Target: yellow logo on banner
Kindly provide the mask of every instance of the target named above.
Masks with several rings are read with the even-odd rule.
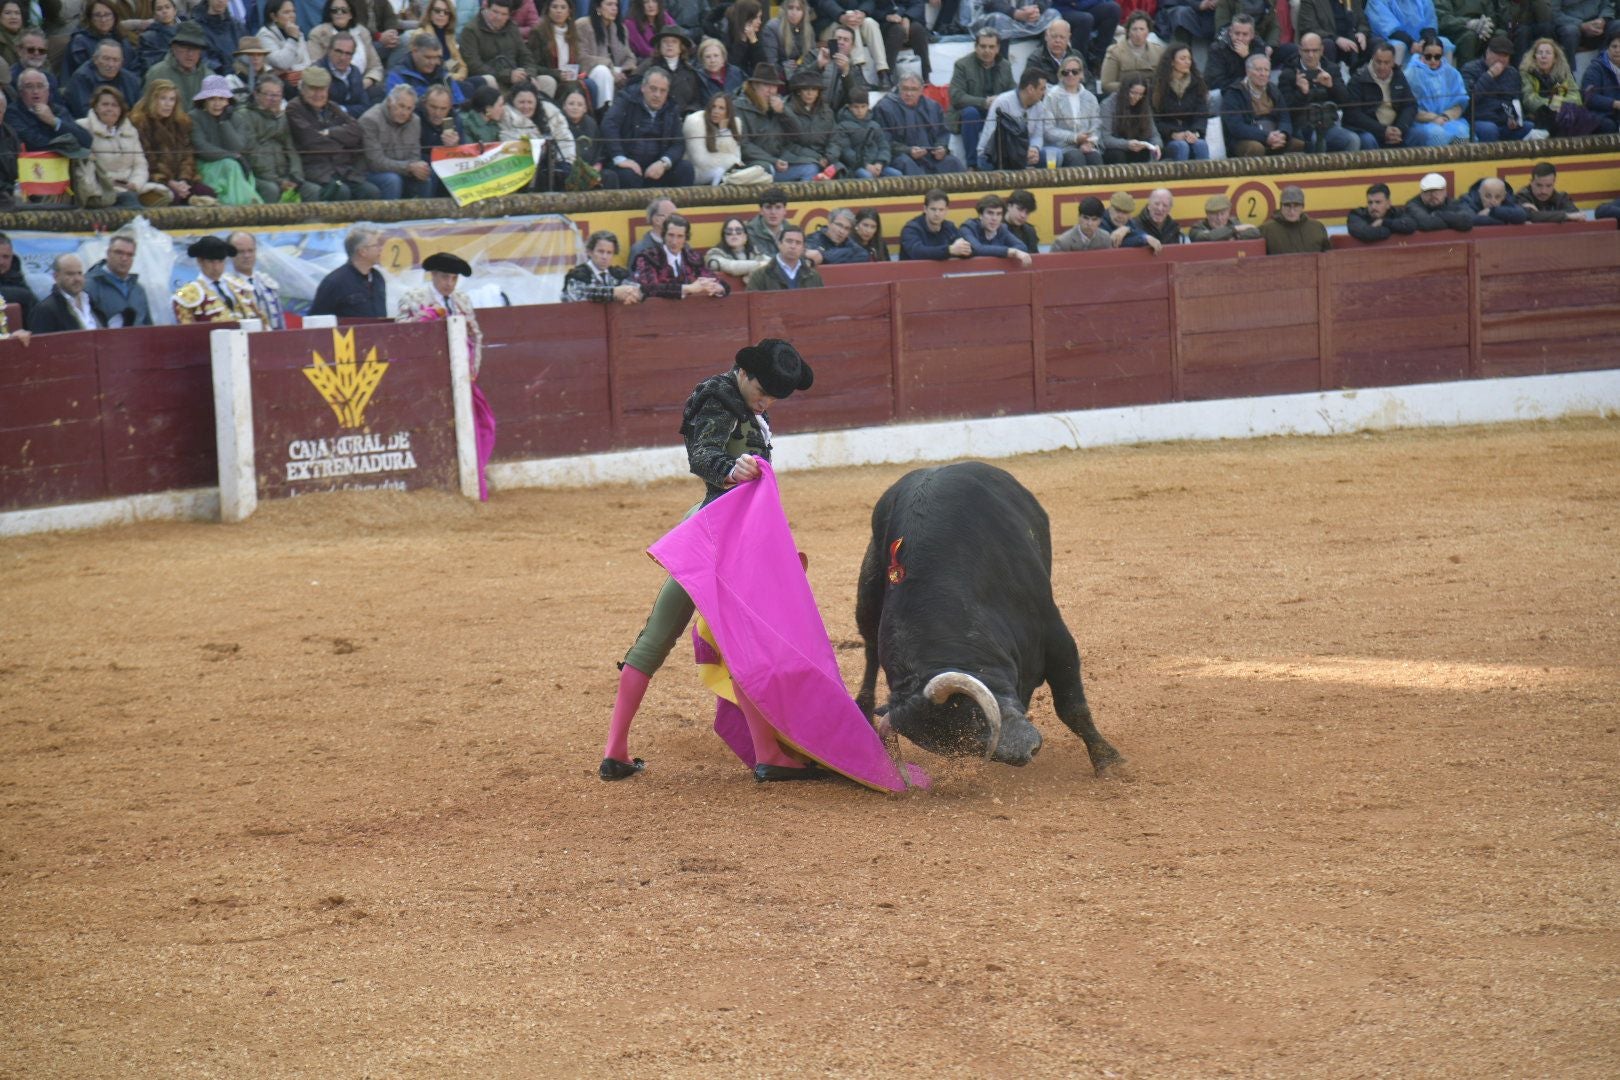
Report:
[[[329,364],[318,351],[313,352],[313,363],[302,370],[336,414],[340,426],[351,429],[363,427],[365,410],[390,363],[377,360],[377,350],[373,346],[368,352],[363,364],[357,362],[353,329],[346,332],[333,329],[335,356]]]

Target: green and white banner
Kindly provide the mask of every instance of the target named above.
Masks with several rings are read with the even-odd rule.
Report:
[[[535,174],[544,141],[538,137],[500,142],[433,149],[431,167],[460,207],[520,191],[529,185]]]

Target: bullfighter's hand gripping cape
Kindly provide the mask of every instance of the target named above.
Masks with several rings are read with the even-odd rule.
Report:
[[[760,460],[762,476],[727,493],[675,527],[647,550],[690,595],[707,628],[706,639],[721,655],[709,658],[718,667],[722,655],[725,674],[758,708],[784,745],[859,783],[888,792],[928,786],[930,780],[919,767],[907,764],[904,779],[879,737],[847,691],[788,524],[772,467]],[[753,749],[739,712],[720,709],[716,729],[745,763],[752,764]],[[733,698],[726,678],[710,676],[708,682],[722,698]]]

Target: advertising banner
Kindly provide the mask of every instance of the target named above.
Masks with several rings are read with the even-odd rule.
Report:
[[[524,190],[532,181],[539,161],[544,140],[529,138],[494,143],[472,144],[462,147],[438,147],[433,150],[431,166],[458,205],[462,206]]]

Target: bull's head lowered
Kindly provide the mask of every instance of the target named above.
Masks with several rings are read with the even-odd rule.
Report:
[[[973,755],[1019,767],[1029,763],[1042,746],[1041,735],[1015,700],[999,700],[982,680],[958,670],[934,674],[920,693],[891,699],[883,725],[929,751],[944,755]]]

